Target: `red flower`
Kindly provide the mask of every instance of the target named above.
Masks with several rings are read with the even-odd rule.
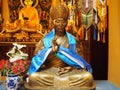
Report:
[[[12,70],[14,74],[18,74],[17,68],[13,66],[12,65]]]
[[[5,60],[5,62],[6,68],[10,68],[10,62],[7,60]]]
[[[5,62],[3,58],[0,62],[0,70],[4,68],[4,66]]]

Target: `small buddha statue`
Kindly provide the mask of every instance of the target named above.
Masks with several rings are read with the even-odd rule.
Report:
[[[67,25],[69,13],[69,10],[65,5],[59,4],[56,6],[51,8],[50,14],[53,22],[54,28],[47,34],[43,37],[43,39],[38,42],[36,46],[34,58],[33,56],[30,67],[28,71],[28,76],[26,84],[25,82],[25,86],[27,89],[34,90],[58,90],[62,88],[65,90],[95,90],[95,86],[92,74],[92,69],[90,65],[76,52],[76,43],[77,43],[73,35],[67,32],[66,31],[65,29]]]
[[[22,26],[24,27],[33,28],[37,26],[35,25],[39,25],[39,19],[38,12],[36,8],[32,6],[33,2],[33,0],[25,0],[23,1],[25,2],[21,2],[24,7],[20,10],[19,15],[19,19],[21,23]],[[22,1],[24,0],[22,0],[20,0]]]

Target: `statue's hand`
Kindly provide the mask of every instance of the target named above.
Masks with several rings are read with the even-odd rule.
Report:
[[[55,52],[57,51],[59,46],[56,41],[56,39],[55,37],[52,41],[52,51]]]
[[[70,72],[73,68],[69,66],[68,67],[60,68],[58,72],[59,74],[60,75]]]
[[[46,67],[46,65],[44,63],[41,67],[41,69],[45,69]]]

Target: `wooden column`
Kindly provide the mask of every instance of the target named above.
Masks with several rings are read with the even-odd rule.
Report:
[[[2,3],[2,14],[4,19],[4,23],[5,22],[9,20],[9,11],[8,4],[8,0],[3,0]]]

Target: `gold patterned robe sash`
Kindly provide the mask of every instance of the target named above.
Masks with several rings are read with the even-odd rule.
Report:
[[[83,9],[82,12],[82,17],[81,21],[86,30],[90,27],[93,22],[93,9],[90,9],[88,13],[86,13]]]

